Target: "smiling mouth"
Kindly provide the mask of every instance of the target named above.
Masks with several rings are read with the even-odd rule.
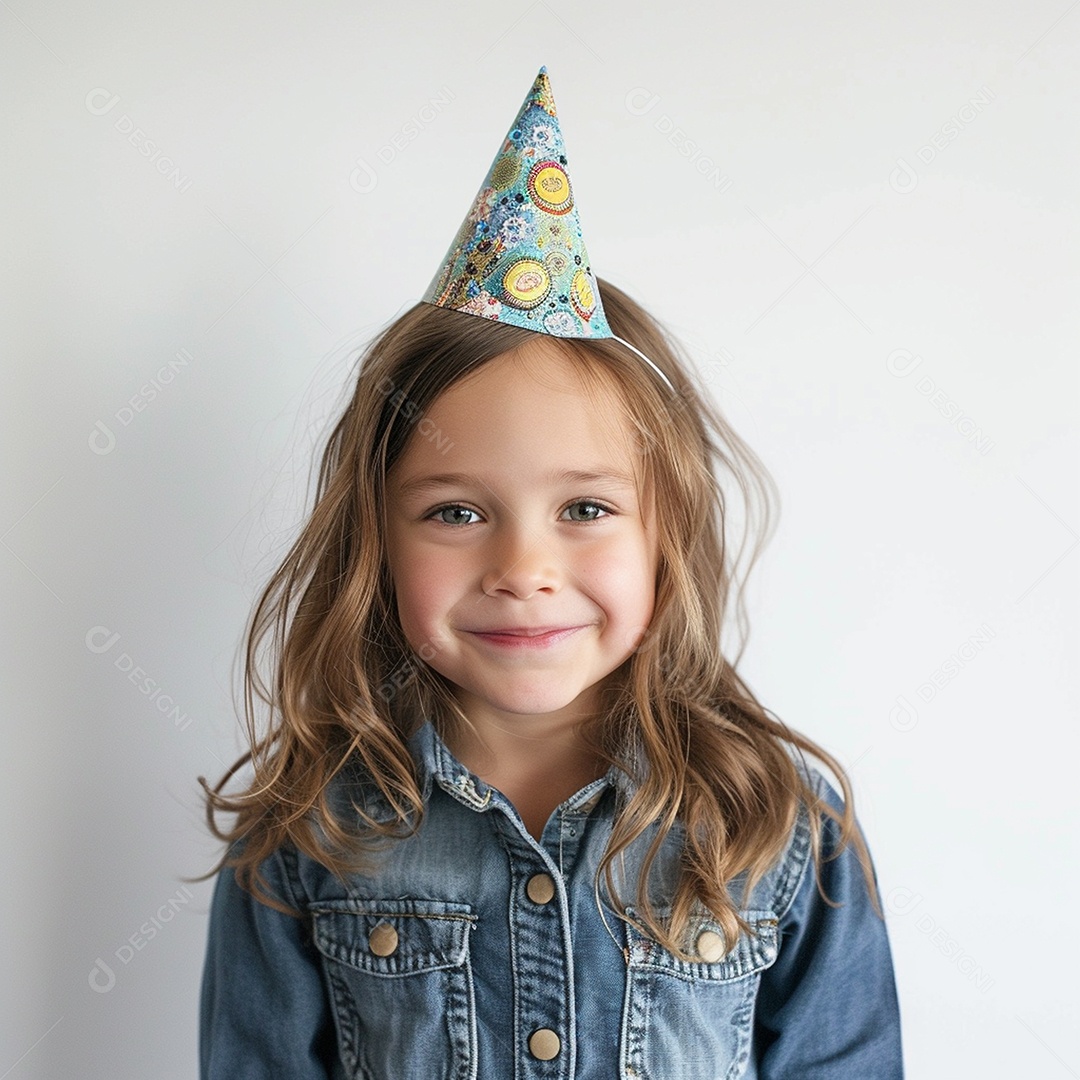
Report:
[[[466,631],[481,640],[494,645],[515,648],[541,648],[553,645],[569,637],[585,627],[575,626],[540,628],[511,628],[488,631]]]

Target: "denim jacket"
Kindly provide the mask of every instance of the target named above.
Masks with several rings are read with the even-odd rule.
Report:
[[[593,879],[611,829],[616,794],[630,779],[615,767],[558,806],[537,842],[506,798],[460,765],[429,722],[409,742],[420,771],[427,812],[417,835],[392,843],[371,875],[350,875],[345,883],[296,849],[283,846],[261,866],[274,891],[304,913],[300,919],[277,912],[241,890],[228,866],[218,873],[212,903],[201,996],[200,1060],[202,1080],[650,1080],[896,1080],[902,1076],[898,1005],[885,925],[871,906],[861,868],[850,848],[820,868],[826,894],[841,906],[827,906],[816,888],[808,816],[802,808],[784,851],[740,911],[753,929],[725,951],[722,928],[706,919],[696,925],[696,961],[683,961],[617,917]],[[672,830],[655,865],[657,911],[664,911],[664,881],[677,870],[680,833]],[[369,783],[341,781],[331,797],[377,805]],[[834,806],[841,800],[820,774],[811,770],[811,780]],[[832,851],[837,827],[823,822],[823,852]],[[647,832],[629,850],[629,870],[651,838]]]

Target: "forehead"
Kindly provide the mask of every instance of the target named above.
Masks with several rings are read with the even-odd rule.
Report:
[[[537,334],[537,340],[491,360],[444,391],[419,418],[413,419],[413,430],[404,453],[393,471],[399,474],[438,464],[440,471],[485,465],[496,470],[504,460],[519,471],[534,460],[548,472],[553,468],[588,469],[605,464],[637,476],[638,458],[634,431],[621,394],[609,373],[592,365],[558,341]]]

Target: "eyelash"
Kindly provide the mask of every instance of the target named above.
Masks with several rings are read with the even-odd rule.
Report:
[[[578,499],[567,504],[564,510],[574,506],[590,506],[595,507],[603,511],[605,515],[612,515],[616,512],[604,503],[594,499]],[[460,509],[479,515],[479,512],[465,505],[456,503],[450,503],[437,507],[426,516],[425,520],[431,520],[444,511],[451,509]],[[436,522],[450,528],[458,528],[478,523],[472,522],[453,524],[447,522]],[[570,521],[575,524],[590,524],[603,518],[594,518],[586,521]]]

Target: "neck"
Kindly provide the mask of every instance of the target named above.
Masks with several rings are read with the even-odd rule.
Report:
[[[550,816],[557,806],[606,772],[607,763],[585,745],[579,734],[580,723],[537,723],[541,718],[529,718],[532,722],[526,725],[485,724],[475,732],[466,727],[447,743],[462,764],[486,783],[500,791],[513,804],[530,834],[539,840]]]
[[[546,783],[557,776],[575,784],[574,791],[604,773],[607,765],[585,743],[580,733],[581,724],[589,714],[567,710],[537,716],[497,715],[470,707],[471,702],[463,701],[462,706],[473,727],[462,726],[448,738],[449,748],[463,765],[486,782],[501,788]]]

